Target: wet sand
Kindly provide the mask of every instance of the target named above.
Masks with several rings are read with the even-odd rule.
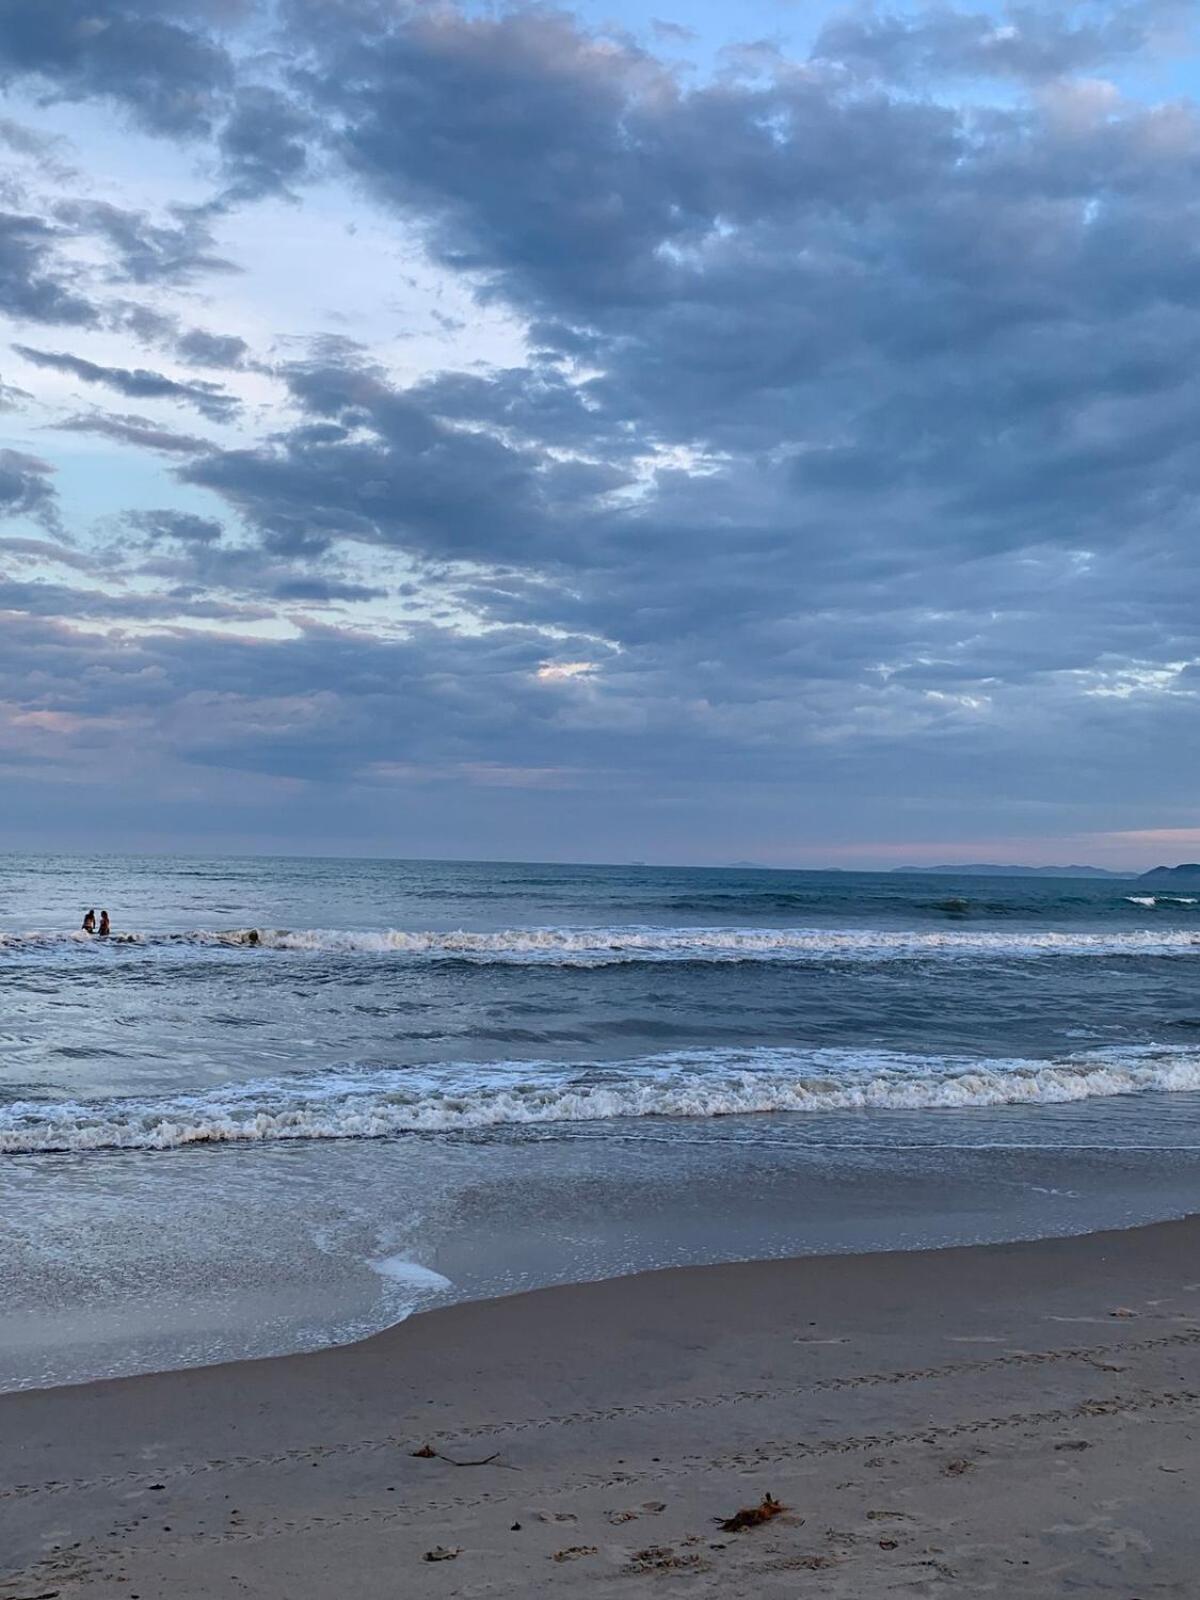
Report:
[[[1015,1245],[681,1269],[434,1311],[352,1348],[0,1398],[0,1597],[194,1597],[251,1595],[273,1600],[553,1594],[781,1596],[1194,1596],[1200,1556],[1200,1219],[1116,1233]],[[757,1528],[725,1533],[716,1521],[770,1493],[788,1509]]]

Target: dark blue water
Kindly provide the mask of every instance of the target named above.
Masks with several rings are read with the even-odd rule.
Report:
[[[1157,895],[1120,881],[456,863],[0,857],[0,1242],[5,1248],[7,1306],[0,1314],[0,1382],[23,1384],[315,1344],[372,1330],[439,1296],[483,1293],[679,1260],[938,1242],[1113,1225],[1190,1208],[1200,1136],[1200,908],[1187,893]],[[87,906],[110,910],[115,934],[104,942],[77,931]]]

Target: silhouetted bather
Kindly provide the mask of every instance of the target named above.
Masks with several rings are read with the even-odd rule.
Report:
[[[100,916],[100,921],[98,931],[99,936],[107,936],[111,933],[109,915],[107,910],[102,910]]]
[[[96,915],[94,909],[89,909],[85,915],[82,924],[82,930],[90,934],[96,933]]]

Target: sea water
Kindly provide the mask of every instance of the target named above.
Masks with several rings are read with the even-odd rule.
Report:
[[[426,1305],[681,1262],[1004,1239],[1124,1225],[1194,1209],[1200,1168],[1200,905],[1188,893],[1152,894],[1137,882],[395,861],[0,857],[0,1387],[12,1388],[299,1349],[367,1335]],[[88,906],[110,910],[114,936],[104,942],[78,930]]]

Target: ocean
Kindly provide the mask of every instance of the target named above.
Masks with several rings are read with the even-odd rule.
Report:
[[[355,860],[0,856],[0,1388],[12,1389],[310,1348],[365,1336],[430,1305],[669,1265],[826,1251],[902,1248],[1081,1232],[1194,1211],[1200,1175],[1200,904],[1186,893],[1150,893],[1133,881]],[[110,910],[114,935],[104,942],[77,931],[88,906]]]

